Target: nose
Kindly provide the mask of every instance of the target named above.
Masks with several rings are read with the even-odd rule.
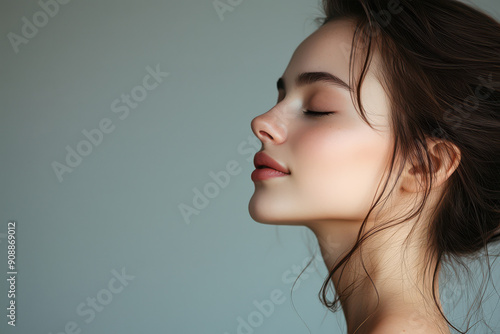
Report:
[[[286,127],[283,121],[279,116],[274,108],[267,112],[256,117],[251,121],[251,127],[253,132],[262,143],[272,143],[278,145],[286,141]]]

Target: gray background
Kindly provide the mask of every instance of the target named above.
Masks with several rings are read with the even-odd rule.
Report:
[[[327,271],[318,260],[318,270],[303,274],[291,299],[290,295],[295,270],[300,269],[317,244],[305,228],[268,226],[253,222],[246,209],[254,188],[250,177],[253,155],[261,146],[252,146],[250,120],[273,106],[277,96],[275,84],[299,43],[317,28],[312,21],[320,13],[318,0],[244,0],[219,17],[211,1],[72,1],[59,7],[59,11],[15,52],[7,36],[10,32],[20,35],[24,16],[31,22],[41,7],[37,1],[3,1],[0,13],[0,155],[0,266],[6,278],[7,221],[17,220],[17,327],[7,326],[7,281],[0,279],[0,333],[61,333],[73,321],[83,333],[238,333],[238,318],[259,320],[255,303],[269,299],[273,291],[282,293],[281,302],[252,329],[243,333],[309,333],[345,333],[344,315],[327,312],[316,297]],[[65,163],[67,145],[73,149],[85,138],[81,131],[95,129],[105,117],[115,126],[70,173],[64,173],[60,182],[52,167],[54,161]],[[213,181],[209,173],[223,171],[231,160],[241,168],[187,224],[178,207],[182,203],[192,206],[195,189],[201,190]],[[157,67],[170,74],[121,120],[111,107],[112,102],[142,84],[148,66]],[[92,320],[89,316],[90,305],[84,317],[76,311],[78,306],[97,296],[106,302]],[[133,277],[120,292],[109,292],[114,270],[122,271]],[[497,0],[473,1],[499,19]],[[463,287],[447,289],[447,300],[464,301]],[[498,296],[494,294],[492,304],[485,304],[486,315],[490,316]],[[450,318],[462,316],[459,311],[449,311]],[[494,281],[499,283],[500,271],[497,265]]]

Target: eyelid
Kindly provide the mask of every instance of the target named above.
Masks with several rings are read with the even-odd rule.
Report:
[[[337,112],[327,111],[315,111],[306,109],[306,110],[303,111],[303,114],[310,117],[323,117],[334,114]],[[281,102],[280,101],[280,98],[281,92],[284,90],[280,89],[278,91],[278,96],[277,103]]]
[[[324,112],[318,111],[306,110],[302,112],[307,116],[318,117],[322,117],[336,113],[334,112]]]

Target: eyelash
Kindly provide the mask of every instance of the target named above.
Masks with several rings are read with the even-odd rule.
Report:
[[[302,112],[307,116],[316,117],[323,117],[332,114],[334,114],[334,112],[321,112],[315,111],[307,110]]]

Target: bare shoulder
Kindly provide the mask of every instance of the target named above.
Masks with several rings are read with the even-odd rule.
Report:
[[[388,317],[381,321],[380,321],[366,332],[366,334],[451,334],[446,323],[442,323],[438,324],[430,319],[425,317],[420,317],[416,314],[412,314],[406,317],[397,316]]]

